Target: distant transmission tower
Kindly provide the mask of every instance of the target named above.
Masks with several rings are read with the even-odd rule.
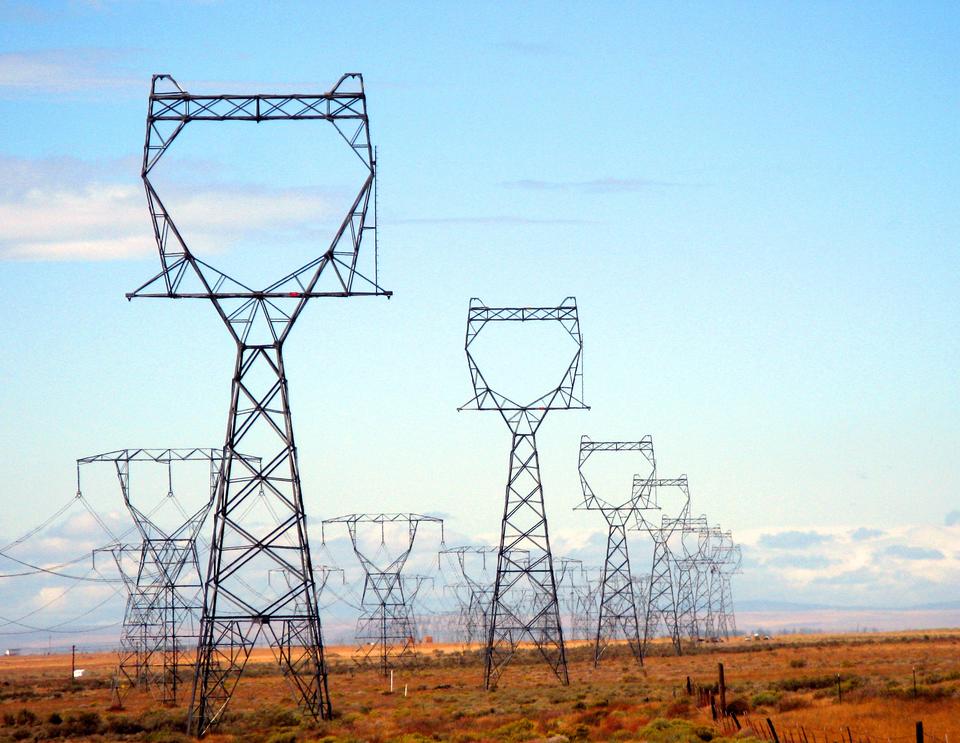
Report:
[[[130,687],[156,692],[160,703],[176,705],[185,674],[192,667],[199,629],[201,580],[196,539],[210,509],[218,485],[222,464],[222,451],[212,449],[126,449],[77,459],[79,491],[81,466],[96,463],[114,464],[124,502],[141,537],[139,545],[116,544],[101,550],[111,554],[129,592],[120,643],[120,656],[113,702],[119,706]],[[209,483],[200,506],[191,512],[185,511],[174,487],[174,463],[203,462],[208,464]],[[132,498],[131,463],[154,463],[164,467],[166,491],[150,503],[145,502],[141,487],[137,487],[137,496]],[[161,525],[158,513],[165,504],[172,507],[175,527]]]
[[[710,558],[708,550],[709,546],[709,526],[705,515],[694,517],[688,515],[684,518],[675,520],[664,517],[663,526],[678,537],[675,551],[671,549],[676,569],[678,626],[681,636],[686,635],[691,641],[696,642],[702,637],[702,627],[709,610],[707,605],[709,598],[708,584],[705,578],[709,571]]]
[[[413,546],[419,525],[424,522],[438,524],[443,534],[443,522],[440,518],[412,513],[376,514],[354,514],[323,520],[323,527],[343,523],[347,526],[354,552],[364,571],[364,586],[361,605],[362,611],[358,621],[356,638],[359,644],[355,658],[358,663],[365,665],[375,658],[382,674],[386,677],[391,668],[415,655],[415,625],[411,606],[424,580],[424,576],[415,576],[412,590],[405,588],[402,572]],[[365,525],[379,527],[380,541],[372,555],[364,546],[362,535],[358,534],[358,528]],[[400,546],[393,550],[387,549],[386,525],[406,526]]]
[[[652,439],[647,435],[639,441],[593,441],[587,436],[582,436],[580,445],[578,469],[584,500],[576,509],[601,511],[608,525],[608,534],[594,651],[594,664],[598,666],[604,652],[611,642],[617,639],[625,638],[638,663],[643,664],[643,646],[639,629],[637,607],[631,570],[627,538],[627,527],[636,525],[639,494],[634,492],[632,480],[623,484],[623,493],[596,493],[589,483],[585,466],[592,456],[598,453],[639,453],[644,459],[650,478],[656,470]]]
[[[569,683],[560,612],[539,467],[536,434],[547,412],[556,409],[583,409],[581,368],[582,344],[576,300],[568,296],[559,307],[487,307],[478,299],[471,299],[468,314],[465,349],[475,396],[462,409],[499,412],[511,431],[512,441],[496,576],[485,657],[484,681],[486,688],[494,688],[520,642],[528,638],[563,684]],[[572,360],[555,387],[529,403],[519,403],[492,389],[480,369],[470,347],[487,324],[504,322],[536,323],[557,322],[565,329],[575,346]],[[527,559],[515,560],[521,549],[525,551]]]
[[[357,270],[362,238],[375,227],[375,216],[368,221],[368,208],[374,198],[375,158],[371,143],[362,76],[354,73],[343,75],[329,92],[320,94],[190,95],[169,75],[154,75],[149,100],[142,174],[163,270],[127,297],[195,298],[211,302],[237,347],[222,473],[216,499],[210,565],[205,584],[199,656],[188,730],[202,736],[223,716],[254,645],[262,637],[270,644],[305,714],[314,718],[330,718],[331,710],[313,567],[311,559],[282,349],[293,326],[311,298],[389,295],[377,283],[375,259],[371,278]],[[187,124],[196,121],[238,121],[257,122],[318,120],[330,122],[362,163],[363,177],[356,197],[331,241],[315,258],[259,288],[247,286],[192,254],[150,179],[152,170]],[[291,578],[289,586],[284,582],[266,583],[269,569],[284,569]],[[263,457],[259,464],[237,452],[242,447]]]
[[[446,547],[439,551],[439,556],[448,555],[454,558],[459,571],[458,579],[463,579],[452,586],[460,606],[460,624],[466,649],[481,638],[485,641],[489,630],[489,617],[493,591],[493,583],[489,579],[487,568],[488,557],[498,552],[496,547],[469,546]]]
[[[644,626],[643,651],[645,656],[648,644],[658,633],[661,627],[671,639],[676,653],[682,653],[676,590],[674,558],[670,546],[670,540],[673,536],[678,523],[684,519],[689,511],[690,499],[688,482],[685,475],[678,478],[635,477],[633,486],[639,524],[651,537],[653,544],[653,555]],[[667,490],[667,504],[661,503],[661,490]]]

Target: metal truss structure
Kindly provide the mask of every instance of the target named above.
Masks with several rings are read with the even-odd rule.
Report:
[[[661,627],[671,639],[676,653],[682,652],[676,592],[674,558],[669,544],[678,524],[685,520],[689,512],[690,498],[687,478],[684,474],[680,478],[634,477],[633,490],[638,526],[647,532],[653,543],[653,552],[651,574],[646,605],[642,651],[645,656],[648,644],[660,631]],[[666,497],[669,502],[669,512],[664,514],[665,504],[661,504],[661,497]]]
[[[575,509],[600,511],[609,525],[594,650],[594,664],[598,666],[604,652],[612,641],[625,638],[638,663],[643,664],[643,645],[640,635],[636,600],[628,550],[627,532],[628,526],[635,526],[637,519],[637,497],[631,482],[623,483],[623,494],[597,494],[588,481],[585,465],[592,456],[599,453],[629,453],[640,454],[648,471],[647,480],[654,476],[656,468],[652,439],[648,435],[637,441],[593,441],[587,436],[582,436],[579,451],[578,470],[584,501]]]
[[[382,674],[387,676],[392,668],[415,657],[416,630],[411,606],[425,580],[430,580],[429,576],[412,576],[414,589],[406,588],[402,572],[413,546],[420,523],[439,524],[442,538],[444,522],[440,518],[413,513],[352,514],[324,520],[322,524],[324,541],[327,527],[333,524],[346,524],[354,552],[364,571],[364,585],[356,635],[358,647],[353,659],[360,665],[371,665],[375,659]],[[370,555],[364,546],[357,528],[371,525],[379,527],[380,541],[375,555]],[[386,525],[406,526],[404,532],[405,540],[392,550],[387,549]]]
[[[237,346],[222,473],[215,503],[210,563],[205,581],[201,638],[188,730],[202,736],[223,716],[255,643],[264,639],[272,648],[302,710],[311,718],[330,718],[331,708],[314,573],[309,546],[282,346],[311,298],[390,295],[377,284],[375,250],[372,276],[362,273],[359,262],[363,238],[376,227],[374,190],[376,166],[361,74],[344,74],[329,92],[317,94],[192,95],[168,75],[155,75],[151,83],[141,172],[161,262],[161,271],[127,297],[195,298],[210,302]],[[250,287],[193,254],[150,179],[154,168],[190,122],[328,121],[360,160],[363,176],[356,196],[333,238],[307,263],[259,287]],[[266,585],[269,569],[284,569],[293,579],[281,588]],[[242,448],[262,456],[259,463],[237,452]],[[249,590],[254,583],[265,590]]]
[[[732,595],[732,576],[741,572],[742,560],[741,547],[732,543],[732,536],[729,541],[725,540],[720,549],[716,558],[714,580],[719,580],[720,584],[718,617],[716,632],[718,636],[728,639],[737,633],[736,621]]]
[[[498,552],[498,548],[478,546],[459,546],[440,549],[438,556],[438,564],[442,566],[441,560],[445,554],[455,561],[458,571],[457,580],[451,586],[459,606],[459,622],[465,647],[469,648],[475,643],[481,640],[485,641],[489,630],[489,617],[494,585],[487,572],[487,559]]]
[[[134,688],[154,692],[161,704],[176,705],[180,690],[193,664],[193,656],[199,634],[201,578],[196,539],[212,505],[219,481],[222,465],[222,451],[214,449],[189,448],[185,449],[125,449],[77,459],[78,492],[81,488],[81,465],[108,463],[114,465],[124,503],[132,518],[142,541],[136,545],[115,544],[100,550],[111,554],[128,592],[120,643],[119,660],[114,689],[114,706],[121,706],[126,692]],[[209,486],[199,507],[191,512],[186,512],[174,488],[173,468],[176,463],[205,462],[209,471]],[[131,496],[131,463],[154,463],[166,468],[166,493],[147,509],[140,491],[135,499]],[[156,514],[163,504],[174,508],[175,527],[162,526]]]
[[[489,307],[477,298],[470,299],[464,348],[475,396],[460,410],[497,411],[511,431],[512,439],[496,575],[485,655],[484,684],[487,689],[494,688],[521,641],[530,640],[563,685],[569,683],[567,663],[537,450],[536,434],[549,410],[587,409],[583,402],[581,362],[583,347],[576,301],[569,296],[557,307]],[[554,387],[529,403],[518,402],[491,388],[474,356],[472,346],[481,331],[489,325],[505,322],[534,323],[552,322],[560,324],[574,344],[573,358]],[[522,549],[528,558],[522,561],[515,559]]]
[[[677,548],[671,548],[676,567],[677,595],[677,621],[680,634],[696,643],[704,636],[704,627],[709,621],[711,611],[709,585],[712,539],[711,529],[705,515],[695,517],[689,516],[681,520],[664,518],[664,527],[677,537]]]

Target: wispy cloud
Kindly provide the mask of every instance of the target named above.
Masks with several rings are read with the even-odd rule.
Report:
[[[149,86],[149,77],[135,75],[124,71],[121,65],[130,52],[119,50],[91,49],[53,49],[0,53],[0,97],[17,97],[41,94],[69,95],[76,94],[90,95],[91,90],[113,95],[119,92],[146,94]]]
[[[590,180],[568,181],[532,179],[524,179],[502,182],[502,186],[527,190],[538,191],[576,192],[590,194],[607,194],[640,192],[662,187],[673,187],[695,185],[686,183],[640,178],[630,178],[605,177]]]
[[[798,531],[785,531],[779,533],[762,535],[759,540],[759,544],[765,547],[784,549],[801,549],[832,540],[832,536],[813,531],[804,532]]]
[[[119,164],[131,165],[133,159],[91,163],[67,158],[39,160],[0,157],[0,260],[54,261],[71,260],[89,261],[140,258],[154,255],[156,249],[140,179],[126,174],[138,172],[135,166],[124,168],[121,176]],[[193,245],[202,246],[205,251],[218,254],[243,237],[260,232],[281,232],[293,239],[311,236],[319,221],[327,220],[332,214],[330,198],[322,190],[212,184],[202,187],[175,187],[163,193],[174,218]]]
[[[856,541],[862,541],[876,538],[884,536],[885,534],[884,530],[861,527],[851,532],[850,537]]]
[[[891,557],[909,560],[941,560],[945,558],[945,554],[938,549],[932,549],[923,547],[899,544],[889,546],[884,549],[883,554]]]

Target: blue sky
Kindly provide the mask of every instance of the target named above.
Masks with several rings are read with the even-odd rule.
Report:
[[[829,557],[805,554],[790,567],[763,535],[877,528],[887,541],[858,556],[875,566],[895,564],[904,576],[935,575],[924,600],[960,575],[960,559],[940,544],[956,541],[960,399],[957,387],[960,248],[958,9],[949,3],[479,4],[468,9],[456,4],[113,3],[6,3],[0,11],[0,306],[8,319],[0,365],[3,499],[10,523],[33,524],[73,493],[73,459],[126,446],[217,445],[222,439],[234,351],[209,306],[175,302],[123,301],[158,266],[138,174],[150,74],[170,72],[191,92],[325,90],[346,70],[364,73],[380,167],[380,270],[395,298],[311,305],[286,350],[309,514],[316,520],[356,509],[444,512],[459,533],[491,537],[497,532],[508,443],[506,428],[495,416],[455,412],[470,394],[462,346],[467,300],[476,295],[491,304],[550,304],[575,294],[581,307],[588,412],[551,413],[540,443],[549,511],[555,533],[575,550],[583,519],[570,510],[577,500],[576,449],[581,432],[598,439],[654,437],[662,472],[689,474],[694,507],[742,536],[755,577],[742,580],[753,598],[788,575],[791,590],[826,595],[798,565],[834,564],[834,599],[902,596],[906,584],[883,585],[844,549]],[[335,215],[343,183],[301,152],[296,130],[196,131],[170,154],[169,186],[199,243],[225,262],[270,242],[304,246]]]

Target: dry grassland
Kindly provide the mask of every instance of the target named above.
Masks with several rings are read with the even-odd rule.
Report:
[[[266,650],[255,652],[225,721],[210,741],[330,741],[553,741],[650,741],[660,743],[726,739],[709,711],[686,694],[686,677],[703,686],[716,684],[718,661],[725,665],[728,703],[744,724],[773,721],[783,743],[805,741],[914,741],[915,721],[923,720],[928,740],[960,743],[960,631],[917,633],[777,638],[768,642],[737,641],[695,649],[681,657],[666,656],[664,645],[657,648],[641,670],[620,647],[595,671],[587,646],[571,648],[571,686],[562,688],[533,657],[518,657],[505,674],[498,690],[487,693],[480,688],[482,670],[478,653],[426,646],[421,650],[419,667],[399,670],[394,674],[394,693],[375,671],[354,668],[347,649],[332,649],[330,682],[336,714],[334,720],[310,726],[294,709],[286,684]],[[59,739],[76,740],[183,741],[184,707],[162,708],[148,694],[129,692],[123,710],[109,711],[114,655],[78,655],[77,666],[86,670],[83,679],[71,682],[69,655],[0,657],[0,741]],[[838,702],[837,673],[843,700]]]

